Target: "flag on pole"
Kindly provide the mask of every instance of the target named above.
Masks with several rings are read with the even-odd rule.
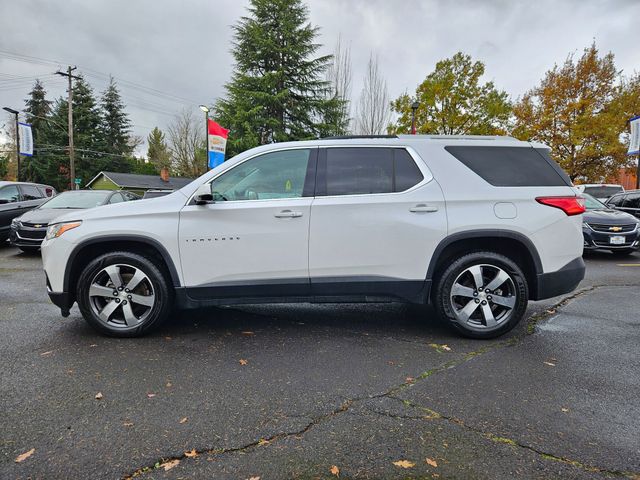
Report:
[[[640,116],[635,116],[629,120],[630,126],[630,142],[628,151],[626,155],[636,155],[640,153]]]
[[[33,156],[33,138],[31,124],[19,122],[18,124],[19,130],[19,140],[20,138],[19,146],[20,154],[26,156]]]
[[[208,118],[208,141],[209,145],[208,158],[208,165],[211,170],[224,162],[226,146],[229,130],[224,128],[214,121]]]

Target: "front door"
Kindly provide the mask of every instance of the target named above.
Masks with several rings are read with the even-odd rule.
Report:
[[[277,150],[253,157],[224,172],[210,182],[215,202],[205,205],[188,204],[180,213],[179,241],[183,275],[190,297],[200,299],[208,299],[242,297],[259,297],[303,296],[309,294],[308,251],[309,224],[317,148]]]
[[[423,293],[429,260],[438,243],[446,236],[447,226],[444,198],[439,185],[434,181],[428,167],[404,148],[376,147],[333,147],[320,150],[316,194],[311,213],[309,263],[313,295],[330,297],[337,294],[352,294],[356,296],[394,296],[409,300],[418,300]]]

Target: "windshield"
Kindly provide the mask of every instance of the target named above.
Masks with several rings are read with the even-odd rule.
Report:
[[[599,198],[608,198],[615,194],[623,191],[623,188],[620,186],[589,186],[584,188],[584,192],[594,197]]]
[[[585,206],[587,210],[591,210],[608,209],[608,207],[599,201],[595,198],[588,194],[581,194],[583,195],[581,196],[585,198]]]
[[[39,208],[44,209],[83,209],[90,208],[102,205],[105,201],[107,197],[112,192],[98,191],[82,190],[80,191],[75,191],[63,192],[45,203]]]

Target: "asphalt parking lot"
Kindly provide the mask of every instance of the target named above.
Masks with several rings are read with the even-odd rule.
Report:
[[[0,246],[0,478],[227,478],[231,479],[326,478],[640,478],[640,253],[620,260],[606,253],[589,255],[587,277],[573,296],[531,304],[527,318],[508,336],[492,341],[465,340],[448,331],[428,308],[403,305],[295,305],[218,308],[178,313],[160,332],[141,339],[111,339],[94,334],[74,308],[70,317],[64,320],[46,295],[39,257]],[[15,462],[19,455],[31,452],[22,462]]]

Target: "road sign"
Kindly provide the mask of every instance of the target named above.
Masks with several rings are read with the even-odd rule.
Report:
[[[74,182],[76,185],[80,185],[81,183],[81,178],[76,178],[75,177]]]

